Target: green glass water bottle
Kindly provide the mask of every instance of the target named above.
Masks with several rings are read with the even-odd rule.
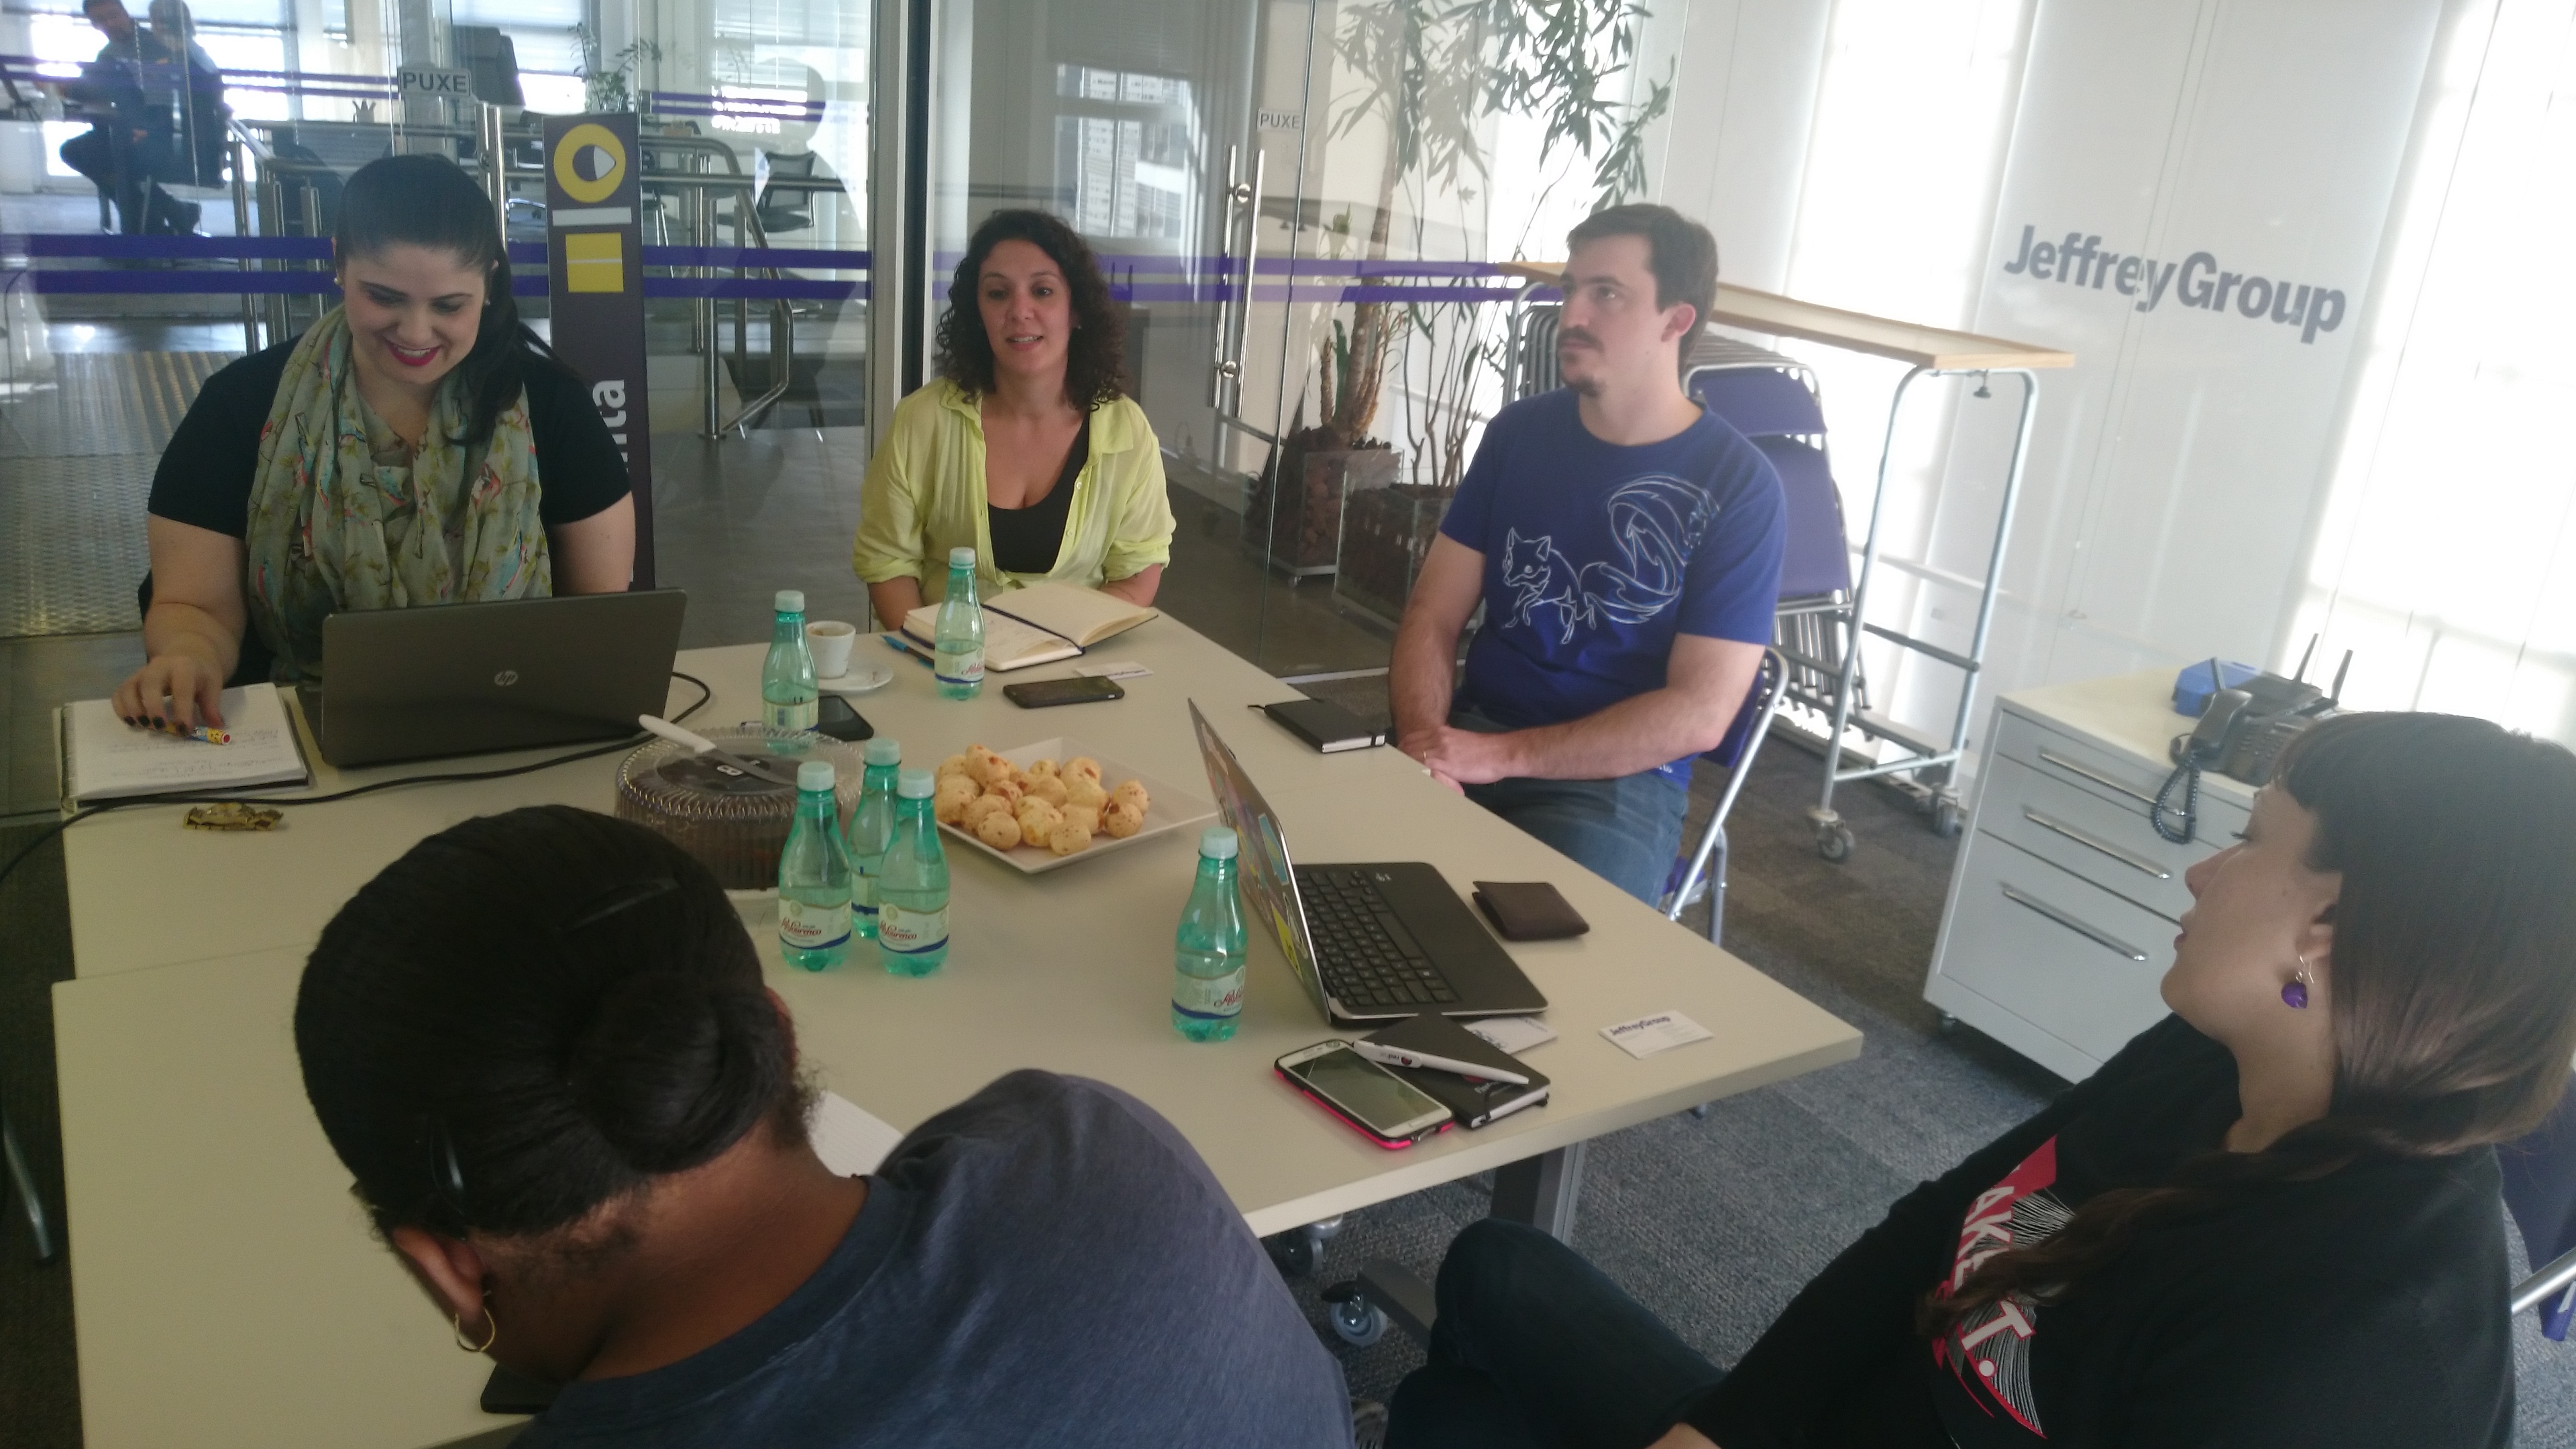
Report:
[[[776,593],[773,638],[765,659],[762,676],[763,724],[776,728],[811,731],[818,722],[820,693],[813,659],[805,634],[805,597],[799,590],[781,590]]]
[[[973,699],[979,694],[984,675],[984,622],[975,580],[976,551],[971,546],[951,549],[946,590],[934,626],[934,664],[938,690],[942,697],[955,700]]]
[[[844,962],[851,942],[852,872],[840,828],[835,767],[827,760],[809,760],[798,766],[796,809],[779,863],[779,931],[783,958],[789,966],[819,972]]]
[[[886,738],[872,738],[864,743],[865,765],[861,795],[847,835],[853,869],[852,904],[854,933],[861,939],[874,940],[879,933],[879,907],[877,889],[899,809],[896,792],[901,753],[899,742]]]
[[[1228,1040],[1235,1034],[1242,1007],[1247,935],[1236,889],[1236,859],[1240,845],[1233,829],[1212,826],[1202,834],[1196,879],[1176,930],[1176,979],[1170,1004],[1173,1027],[1191,1041],[1208,1042]]]

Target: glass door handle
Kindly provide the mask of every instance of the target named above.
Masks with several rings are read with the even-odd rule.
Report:
[[[1241,179],[1240,146],[1229,146],[1224,220],[1220,243],[1219,284],[1221,288],[1211,383],[1211,407],[1223,413],[1228,407],[1228,386],[1239,383],[1241,373],[1240,354],[1249,319],[1249,305],[1258,249],[1258,203],[1266,168],[1266,154],[1256,146],[1250,180]],[[1235,282],[1234,251],[1239,211],[1242,215],[1241,281],[1239,291]]]

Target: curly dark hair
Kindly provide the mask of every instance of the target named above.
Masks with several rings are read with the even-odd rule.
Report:
[[[996,211],[977,228],[953,276],[936,334],[938,374],[972,396],[990,394],[995,388],[993,351],[981,318],[977,286],[985,262],[999,243],[1017,238],[1037,246],[1055,262],[1069,284],[1074,332],[1068,343],[1065,388],[1067,401],[1087,412],[1126,394],[1128,384],[1123,360],[1124,322],[1090,247],[1070,225],[1052,214],[1027,208]]]

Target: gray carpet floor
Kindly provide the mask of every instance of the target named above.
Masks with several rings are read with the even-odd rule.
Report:
[[[1792,748],[1774,747],[1755,768],[1731,824],[1735,853],[1726,932],[1729,949],[1864,1031],[1860,1059],[1720,1102],[1705,1120],[1678,1114],[1596,1141],[1589,1154],[1573,1242],[1713,1362],[1732,1364],[1802,1284],[1900,1195],[2035,1108],[2063,1083],[1967,1028],[1945,1036],[1920,995],[1953,850],[1885,792],[1851,789],[1837,800],[1859,835],[1851,861],[1837,867],[1817,859],[1801,811],[1812,802],[1818,762]],[[71,971],[59,847],[46,846],[0,888],[0,1092],[58,1214],[61,1190],[47,986]],[[74,1449],[81,1441],[68,1271],[34,1265],[14,1201],[0,1211],[0,1441],[27,1449]],[[1384,1398],[1422,1356],[1399,1332],[1355,1350],[1325,1332],[1320,1290],[1371,1257],[1390,1258],[1430,1277],[1452,1235],[1486,1211],[1489,1184],[1468,1180],[1349,1215],[1316,1274],[1291,1283],[1359,1395]],[[2516,1325],[2520,1404],[2517,1444],[2532,1449],[2576,1449],[2576,1363],[2566,1346],[2544,1342],[2528,1315]],[[1361,679],[1312,689],[1383,714],[1382,683]],[[32,836],[0,829],[0,861]],[[1694,792],[1704,815],[1717,783],[1704,775]]]

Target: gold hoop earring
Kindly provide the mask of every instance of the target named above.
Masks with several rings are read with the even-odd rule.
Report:
[[[460,1350],[472,1354],[487,1353],[497,1340],[497,1319],[486,1304],[484,1311],[487,1325],[487,1332],[482,1344],[468,1344],[462,1335],[461,1314],[451,1314],[453,1331],[456,1345]]]

